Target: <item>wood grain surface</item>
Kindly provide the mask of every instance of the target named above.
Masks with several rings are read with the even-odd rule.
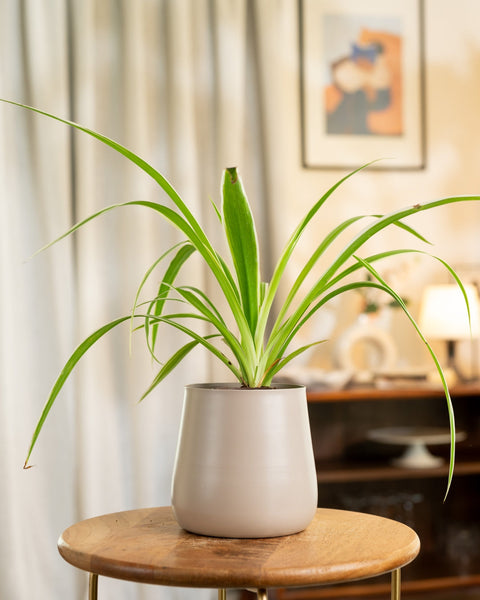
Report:
[[[197,536],[182,530],[176,522],[170,506],[114,513],[82,521],[65,530],[58,542],[59,552],[67,562],[83,570],[109,577],[145,583],[189,587],[223,588],[296,587],[349,581],[378,575],[406,565],[417,556],[420,546],[419,539],[414,531],[399,522],[371,515],[340,510],[318,509],[314,520],[306,530],[298,534],[283,537],[259,539],[232,539]]]

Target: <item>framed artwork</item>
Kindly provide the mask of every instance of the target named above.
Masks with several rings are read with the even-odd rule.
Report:
[[[308,168],[351,169],[373,160],[382,159],[372,168],[385,169],[422,169],[425,165],[423,42],[423,0],[300,0],[300,51],[301,73],[302,141],[303,165]]]

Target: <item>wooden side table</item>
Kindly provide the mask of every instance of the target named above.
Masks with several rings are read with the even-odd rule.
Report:
[[[314,520],[304,532],[290,536],[261,539],[232,539],[204,537],[188,533],[177,525],[170,506],[109,514],[82,521],[66,529],[58,541],[59,552],[65,560],[76,567],[89,572],[89,600],[97,600],[99,575],[137,582],[170,586],[219,589],[219,600],[225,600],[227,588],[256,588],[259,600],[267,600],[267,588],[284,587],[299,587],[346,582],[392,572],[392,600],[400,600],[400,569],[416,557],[420,547],[418,536],[407,526],[395,521],[371,515],[341,510],[317,509]]]

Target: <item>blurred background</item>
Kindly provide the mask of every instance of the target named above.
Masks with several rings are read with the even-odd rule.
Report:
[[[360,173],[335,192],[295,256],[284,287],[288,289],[299,266],[333,225],[355,214],[377,214],[445,196],[479,193],[480,5],[476,0],[430,0],[412,4],[412,10],[424,9],[421,21],[421,72],[414,71],[420,91],[421,160],[413,167],[391,169],[381,143],[351,166],[339,153],[337,165],[307,165],[302,150],[306,124],[301,82],[301,3],[293,0],[0,0],[0,97],[29,104],[104,133],[137,152],[168,178],[215,239],[215,215],[209,201],[218,203],[222,169],[237,164],[254,210],[262,249],[264,278],[269,277],[277,255],[295,226],[316,199],[352,167],[385,156],[380,168]],[[81,364],[59,398],[32,457],[33,469],[21,470],[32,431],[57,374],[77,344],[101,324],[128,313],[144,273],[156,258],[178,238],[170,227],[141,207],[122,209],[99,218],[75,236],[32,258],[35,252],[85,216],[111,204],[133,200],[164,200],[162,193],[141,171],[96,141],[57,122],[12,106],[0,105],[0,481],[0,598],[7,600],[86,598],[86,578],[60,560],[55,546],[59,534],[71,523],[94,515],[140,507],[169,504],[170,484],[184,384],[226,377],[200,350],[187,359],[143,404],[137,401],[156,373],[139,337],[129,355],[128,324],[100,342]],[[478,285],[480,274],[480,204],[459,204],[416,216],[408,222],[425,234],[434,247],[426,247],[400,230],[383,234],[369,244],[368,252],[407,246],[431,251],[458,268],[467,282]],[[354,294],[328,306],[302,337],[332,338],[299,366],[328,372],[346,367],[335,358],[340,339],[365,310],[365,298]],[[426,285],[450,282],[440,263],[419,255],[405,255],[382,271],[408,300],[411,311],[417,317]],[[432,369],[427,352],[397,311],[386,312],[386,326],[395,344],[395,362],[387,366],[407,370]],[[101,580],[101,598],[119,600],[209,596],[208,591],[165,589]],[[462,365],[466,372],[479,374],[470,342]],[[160,340],[168,350],[183,340],[167,329]],[[191,263],[187,281],[201,283],[203,271]]]

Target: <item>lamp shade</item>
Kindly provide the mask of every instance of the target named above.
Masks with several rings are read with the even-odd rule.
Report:
[[[419,322],[419,327],[427,339],[456,340],[468,339],[472,336],[476,337],[480,334],[479,319],[479,300],[475,287],[471,285],[464,285],[468,300],[470,311],[470,324],[468,318],[468,313],[464,297],[459,287],[455,284],[427,286],[423,294]]]

